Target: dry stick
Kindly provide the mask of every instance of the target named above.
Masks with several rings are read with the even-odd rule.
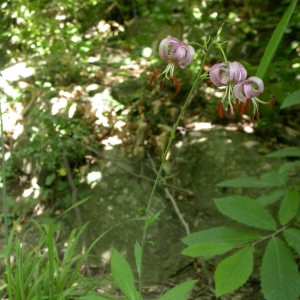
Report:
[[[68,182],[72,192],[71,195],[72,195],[71,200],[72,198],[72,205],[75,205],[77,201],[77,189],[74,183],[69,163],[66,157],[66,154],[64,150],[63,161],[64,159],[64,166],[66,170]],[[82,228],[83,225],[81,217],[80,211],[76,205],[74,208],[77,224],[78,227]],[[87,247],[87,242],[86,237],[84,232],[83,231],[81,236],[82,244],[82,254],[85,254]],[[88,258],[86,257],[84,261],[85,268],[87,273],[89,277],[93,277],[89,266]]]
[[[172,204],[175,211],[185,230],[187,235],[191,234],[190,233],[189,225],[188,224],[185,220],[178,207],[176,201],[169,191],[168,187],[165,187],[164,190]],[[206,266],[205,259],[204,261],[203,257],[200,257],[201,264],[204,271],[204,273],[208,281],[209,289],[213,292],[215,292],[213,287],[213,283]],[[153,170],[156,174],[157,175],[158,173],[154,166],[154,163],[150,155],[148,153],[148,157],[151,163]]]

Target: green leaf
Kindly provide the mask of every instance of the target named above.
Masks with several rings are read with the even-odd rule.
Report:
[[[286,98],[284,100],[280,108],[282,109],[285,108],[299,104],[300,104],[300,90],[299,90],[297,91],[296,91],[290,95]]]
[[[299,157],[300,155],[300,148],[296,147],[290,147],[288,148],[287,148],[270,153],[265,156],[265,157],[272,158],[291,157]]]
[[[269,181],[264,182],[264,181],[254,178],[248,177],[244,177],[246,178],[239,178],[223,181],[217,184],[218,187],[234,187],[251,188],[249,187],[256,188],[264,188],[274,186],[275,184]]]
[[[245,247],[232,255],[224,259],[218,266],[215,272],[215,279],[216,293],[217,297],[233,291],[243,285],[247,281],[253,270],[253,254],[254,250],[253,247]]]
[[[97,295],[85,295],[87,296],[80,297],[79,300],[109,300],[108,298]]]
[[[263,195],[256,199],[257,202],[264,206],[266,206],[275,202],[279,200],[280,198],[288,193],[288,190],[284,189],[275,189],[270,193],[266,195]]]
[[[261,270],[261,282],[262,290],[264,297],[268,300],[298,300],[299,295],[300,291],[300,278],[297,265],[294,260],[293,256],[291,252],[284,242],[280,238],[274,237],[270,239],[270,240],[265,251],[263,258]]]
[[[215,204],[222,213],[231,218],[239,222],[256,228],[268,230],[276,230],[276,223],[269,212],[261,205],[254,200],[247,197],[239,196],[235,196],[233,197],[226,197],[222,198],[214,199]]]
[[[281,225],[285,225],[286,224],[294,217],[295,217],[298,211],[299,205],[299,194],[297,190],[292,190],[285,196],[281,203],[278,214],[279,222],[280,220]]]
[[[114,249],[113,250],[111,261],[111,269],[113,276],[113,278],[115,282],[120,289],[128,299],[129,300],[138,300],[138,294],[135,287],[134,278],[131,268],[127,261],[119,252]]]
[[[135,258],[137,269],[139,276],[141,275],[141,271],[142,255],[142,249],[138,241],[136,241],[134,248]]]
[[[52,184],[56,177],[56,175],[57,174],[53,173],[47,176],[45,181],[45,185],[50,186]]]
[[[300,230],[295,228],[289,228],[291,229],[286,229],[284,232],[283,230],[283,234],[287,242],[290,246],[294,248],[297,253],[300,254]]]
[[[289,178],[289,171],[287,170],[284,172],[279,173],[280,169],[279,167],[277,168],[272,170],[268,172],[263,174],[260,178],[260,180],[264,180],[262,181],[267,182],[273,183],[273,185],[281,186],[286,184]]]
[[[194,257],[200,257],[200,256],[206,259],[210,258],[214,256],[223,254],[231,250],[234,246],[234,245],[226,243],[198,243],[183,249],[182,254],[187,256]]]
[[[257,233],[237,229],[224,226],[220,226],[222,227],[218,227],[193,233],[183,238],[182,241],[189,246],[194,245],[198,243],[227,243],[233,245],[240,245],[254,241],[260,239],[261,235]]]
[[[152,224],[153,224],[156,219],[158,219],[158,218],[162,212],[162,210],[159,211],[150,217],[149,218],[147,221],[147,225],[146,223],[147,228]]]
[[[297,0],[292,0],[290,5],[281,19],[272,35],[272,36],[265,51],[263,56],[260,62],[260,64],[256,73],[256,76],[262,79],[263,79],[264,76],[270,64],[279,45],[282,37],[289,22],[294,10],[296,6]]]
[[[178,285],[171,289],[159,298],[158,300],[183,300],[186,298],[187,294],[191,292],[197,280],[190,280],[188,281],[187,281]]]
[[[288,162],[283,164],[279,169],[279,174],[281,174],[291,170],[292,169],[300,165],[300,161],[298,160],[299,161],[292,162]]]

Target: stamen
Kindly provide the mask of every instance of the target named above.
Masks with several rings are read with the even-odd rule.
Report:
[[[244,112],[244,104],[242,101],[240,105],[240,110],[239,115],[242,116]]]
[[[249,112],[250,108],[250,101],[249,97],[246,101],[246,112]]]
[[[177,80],[175,80],[176,90],[176,94],[179,92],[181,87],[179,81]]]
[[[239,101],[240,100],[236,99],[235,107],[235,111],[238,112],[239,106]]]
[[[260,116],[259,111],[257,111],[256,118],[256,120],[259,120]]]
[[[170,80],[172,83],[173,85],[175,83],[176,85],[175,75],[173,75],[170,79]]]
[[[222,102],[219,102],[218,107],[218,114],[220,118],[223,118],[223,106]]]
[[[150,81],[150,86],[153,82],[154,81],[155,81],[158,75],[158,70],[155,70],[154,74],[152,75]]]
[[[160,84],[160,90],[164,89],[163,88],[163,81],[161,81]]]
[[[231,107],[228,103],[227,108],[227,117],[229,118],[231,115]]]
[[[275,105],[275,98],[273,95],[272,98],[269,102],[268,105],[268,109],[269,109],[273,106]]]

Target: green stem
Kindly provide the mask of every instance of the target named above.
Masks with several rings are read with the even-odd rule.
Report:
[[[143,260],[144,250],[146,241],[147,227],[147,222],[149,218],[150,209],[155,191],[156,191],[157,185],[161,177],[162,170],[166,160],[167,155],[171,147],[173,141],[175,137],[175,134],[181,119],[184,114],[192,96],[198,84],[200,78],[203,71],[204,65],[208,55],[209,50],[213,44],[212,42],[207,49],[203,58],[199,71],[191,89],[186,99],[182,109],[179,115],[177,120],[172,129],[170,138],[167,146],[162,157],[162,161],[155,180],[150,196],[146,210],[144,227],[143,228],[143,233],[141,247],[141,266],[139,280],[139,299],[142,299],[142,280]]]
[[[5,241],[5,245],[9,244],[8,243],[8,226],[7,207],[6,188],[6,181],[5,162],[5,157],[4,142],[4,138],[3,121],[2,116],[1,99],[0,101],[0,111],[1,131],[1,145],[2,165],[2,180],[3,188],[2,186],[3,198],[3,205],[4,221]]]

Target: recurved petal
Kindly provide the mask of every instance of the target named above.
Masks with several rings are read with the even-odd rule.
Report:
[[[181,42],[176,38],[174,37],[170,38],[166,38],[161,41],[159,47],[159,54],[161,58],[162,59],[168,61],[173,54],[174,50],[173,49],[176,45]]]
[[[184,68],[192,62],[194,58],[195,52],[194,48],[192,46],[184,44],[180,44],[182,45],[182,50],[184,50],[184,55],[178,62],[178,66],[183,69]]]
[[[237,99],[241,102],[243,103],[247,101],[248,97],[244,94],[244,82],[240,83],[239,83],[235,85],[234,85],[233,89],[233,93],[236,100]]]
[[[250,98],[259,96],[264,90],[264,84],[262,80],[258,77],[254,76],[250,76],[246,81],[249,85],[250,86],[246,88],[249,89],[249,93],[251,93],[251,97],[248,98]]]
[[[210,70],[209,75],[212,82],[218,87],[226,86],[227,85],[229,80],[228,71],[225,63],[219,63],[214,65],[213,65]]]
[[[247,77],[247,72],[243,65],[241,63],[234,61],[236,62],[228,62],[229,72],[229,81],[236,84],[237,83],[244,81]]]

